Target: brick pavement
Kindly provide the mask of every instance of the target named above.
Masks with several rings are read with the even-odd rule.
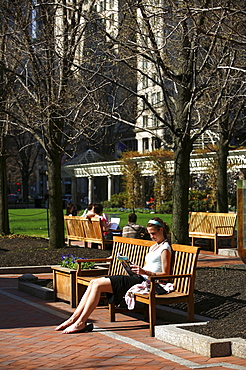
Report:
[[[90,320],[95,326],[95,330],[91,333],[65,335],[60,332],[56,332],[54,328],[74,311],[66,302],[59,302],[45,301],[17,290],[17,275],[0,275],[0,369],[88,369],[92,370],[100,368],[111,369],[159,369],[171,370],[194,369],[229,369],[246,370],[245,360],[233,357],[207,358],[157,340],[149,336],[147,323],[135,314],[127,315],[117,314],[117,320],[114,324],[108,322],[108,310],[104,307],[98,307],[94,312]],[[199,258],[198,266],[215,266],[231,264],[243,264],[239,258],[233,257],[216,256],[209,252],[202,251]],[[52,276],[49,274],[43,274],[38,277],[46,278]]]

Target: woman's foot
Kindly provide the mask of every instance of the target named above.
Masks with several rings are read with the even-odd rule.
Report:
[[[73,319],[71,316],[70,318],[55,328],[56,331],[62,330],[68,327],[73,324],[76,320],[77,319]]]
[[[77,327],[73,326],[76,324],[70,326],[70,327],[65,329],[63,332],[65,334],[71,334],[75,333],[73,334],[80,333],[89,332],[93,331],[94,327],[92,323],[88,324],[81,328],[82,327],[80,326],[75,326]],[[80,329],[77,330],[77,328],[80,328]]]
[[[83,323],[75,323],[66,328],[63,332],[65,334],[77,333],[90,332],[93,330],[93,323],[86,325]]]

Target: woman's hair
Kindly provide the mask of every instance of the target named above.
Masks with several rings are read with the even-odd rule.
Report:
[[[163,233],[165,238],[167,238],[169,233],[170,233],[170,229],[167,223],[162,220],[162,219],[158,217],[154,217],[147,223],[147,227],[153,227],[159,230],[162,226],[163,228]]]
[[[93,208],[94,212],[95,213],[99,215],[103,212],[103,208],[102,204],[98,203],[95,203],[94,206],[94,210]]]

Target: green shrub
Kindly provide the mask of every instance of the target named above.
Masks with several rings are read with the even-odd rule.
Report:
[[[157,210],[158,213],[163,214],[170,214],[172,213],[173,203],[172,201],[166,201],[168,202],[164,202]]]
[[[206,205],[205,201],[201,200],[190,200],[189,203],[189,211],[200,212],[208,211],[207,210],[207,203]]]
[[[191,189],[193,190],[189,190],[189,200],[202,200],[206,198],[206,194],[208,194],[204,191],[196,190]]]
[[[125,192],[123,192],[116,194],[116,193],[111,196],[111,200],[109,201],[105,201],[102,203],[104,208],[122,208],[126,202],[126,200],[127,196]]]

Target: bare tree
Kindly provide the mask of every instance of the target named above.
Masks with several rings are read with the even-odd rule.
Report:
[[[50,245],[63,246],[63,225],[60,177],[61,155],[68,144],[75,142],[82,135],[90,140],[107,137],[107,128],[115,127],[120,122],[155,135],[166,146],[172,147],[174,152],[173,223],[173,241],[188,244],[188,200],[190,154],[196,139],[208,129],[217,129],[224,116],[223,110],[219,110],[223,105],[226,89],[233,81],[233,73],[237,70],[237,82],[244,73],[240,57],[236,55],[228,66],[228,45],[245,45],[245,35],[239,31],[245,12],[244,1],[170,1],[141,1],[133,0],[119,1],[115,7],[98,11],[96,1],[85,5],[82,1],[66,2],[37,1],[36,5],[27,0],[22,4],[9,0],[1,9],[11,28],[9,36],[15,52],[14,57],[20,61],[15,73],[16,79],[13,88],[13,97],[8,112],[11,122],[30,132],[40,143],[46,152],[50,189]],[[229,67],[226,76],[217,72],[223,66]],[[126,107],[130,107],[131,118],[127,120]],[[166,139],[166,133],[171,133],[172,141]],[[135,109],[136,98],[138,102],[137,115]],[[237,18],[237,27],[232,23]],[[103,127],[105,135],[100,135]]]
[[[138,114],[135,121],[128,124],[148,133],[154,133],[162,142],[163,146],[172,147],[174,152],[173,220],[172,228],[173,234],[173,241],[185,244],[189,243],[188,234],[188,210],[189,170],[190,155],[194,144],[198,137],[207,130],[218,130],[219,124],[224,121],[225,116],[224,107],[229,86],[233,86],[235,97],[239,103],[236,107],[235,115],[245,94],[245,84],[241,83],[241,88],[237,90],[238,84],[245,76],[240,53],[234,51],[245,44],[245,34],[240,30],[245,14],[245,6],[243,1],[202,1],[198,0],[190,1],[135,1],[130,0],[124,2],[117,14],[117,26],[119,31],[116,35],[108,29],[107,36],[113,46],[110,55],[115,64],[126,66],[137,74],[138,82],[137,92],[132,90],[120,81],[115,81],[120,87],[129,91],[138,98]],[[167,142],[164,137],[169,131],[172,136],[172,142]],[[123,120],[112,110],[111,115],[114,119]],[[221,66],[226,66],[226,73],[219,73]],[[134,34],[136,38],[129,38],[129,27]],[[154,98],[154,93],[161,93],[158,99]],[[99,107],[98,111],[103,112],[103,108]],[[96,73],[92,68],[91,73]]]
[[[76,144],[82,135],[86,140],[102,142],[112,124],[103,116],[95,112],[95,106],[101,105],[107,111],[108,103],[107,98],[114,95],[110,82],[101,79],[99,75],[86,73],[88,66],[92,64],[104,75],[108,75],[109,62],[102,58],[102,49],[105,39],[98,30],[98,23],[103,23],[99,18],[92,22],[97,17],[94,11],[93,3],[84,7],[84,1],[65,2],[61,1],[26,0],[21,2],[9,0],[2,4],[1,13],[8,25],[8,39],[11,45],[11,58],[19,62],[16,68],[11,70],[15,77],[15,81],[12,85],[12,94],[10,104],[5,111],[8,115],[11,125],[29,133],[38,141],[45,151],[48,170],[50,221],[50,247],[62,247],[64,243],[63,213],[61,187],[61,158],[66,148],[70,145]],[[84,73],[78,68],[83,64]]]

